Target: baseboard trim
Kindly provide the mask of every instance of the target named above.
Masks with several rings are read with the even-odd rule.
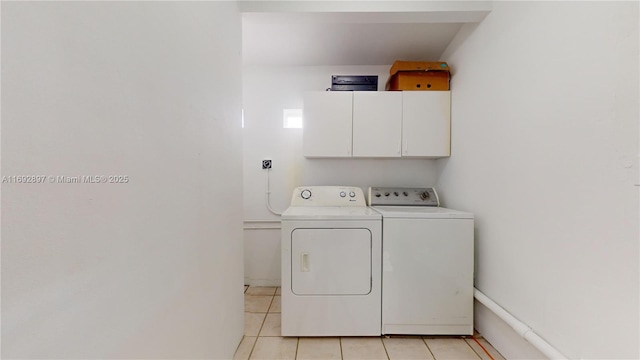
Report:
[[[244,220],[243,229],[246,230],[263,230],[267,229],[276,230],[281,230],[281,220]]]
[[[509,325],[501,319],[485,306],[476,300],[474,302],[474,320],[476,330],[506,359],[547,359],[547,357],[523,338]]]

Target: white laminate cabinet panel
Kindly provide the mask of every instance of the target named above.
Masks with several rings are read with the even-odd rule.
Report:
[[[351,157],[352,149],[352,92],[345,91],[341,92],[309,92],[304,95],[303,124],[303,155],[307,157]]]
[[[304,157],[335,158],[343,157],[384,158],[412,157],[417,158],[438,158],[450,156],[451,95],[449,91],[360,92],[344,91],[306,93],[304,98],[303,151]]]
[[[403,91],[403,119],[402,138],[403,144],[402,157],[429,157],[434,158],[450,156],[450,130],[451,102],[450,91]]]
[[[402,108],[402,92],[354,92],[353,97],[353,157],[401,157]]]

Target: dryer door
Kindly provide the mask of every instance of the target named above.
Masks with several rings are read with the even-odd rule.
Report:
[[[296,229],[292,232],[291,245],[291,277],[291,288],[293,293],[297,295],[365,295],[371,292],[371,259],[372,237],[371,233],[368,229],[358,228],[347,228],[345,229]]]

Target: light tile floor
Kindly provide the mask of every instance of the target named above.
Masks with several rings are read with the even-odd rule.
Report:
[[[436,336],[376,337],[344,337],[298,338],[280,336],[280,288],[272,287],[245,287],[245,330],[244,337],[237,350],[234,359],[238,360],[259,359],[282,360],[305,360],[309,359],[328,360],[370,359],[393,360],[444,360],[448,359],[467,360],[505,360],[478,332],[473,337],[455,336]],[[489,356],[482,347],[489,351]]]

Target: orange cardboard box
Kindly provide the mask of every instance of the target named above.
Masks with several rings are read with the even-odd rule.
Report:
[[[386,90],[450,90],[450,75],[449,68],[446,62],[426,62],[404,61],[395,61],[390,70],[390,77],[386,84]]]

